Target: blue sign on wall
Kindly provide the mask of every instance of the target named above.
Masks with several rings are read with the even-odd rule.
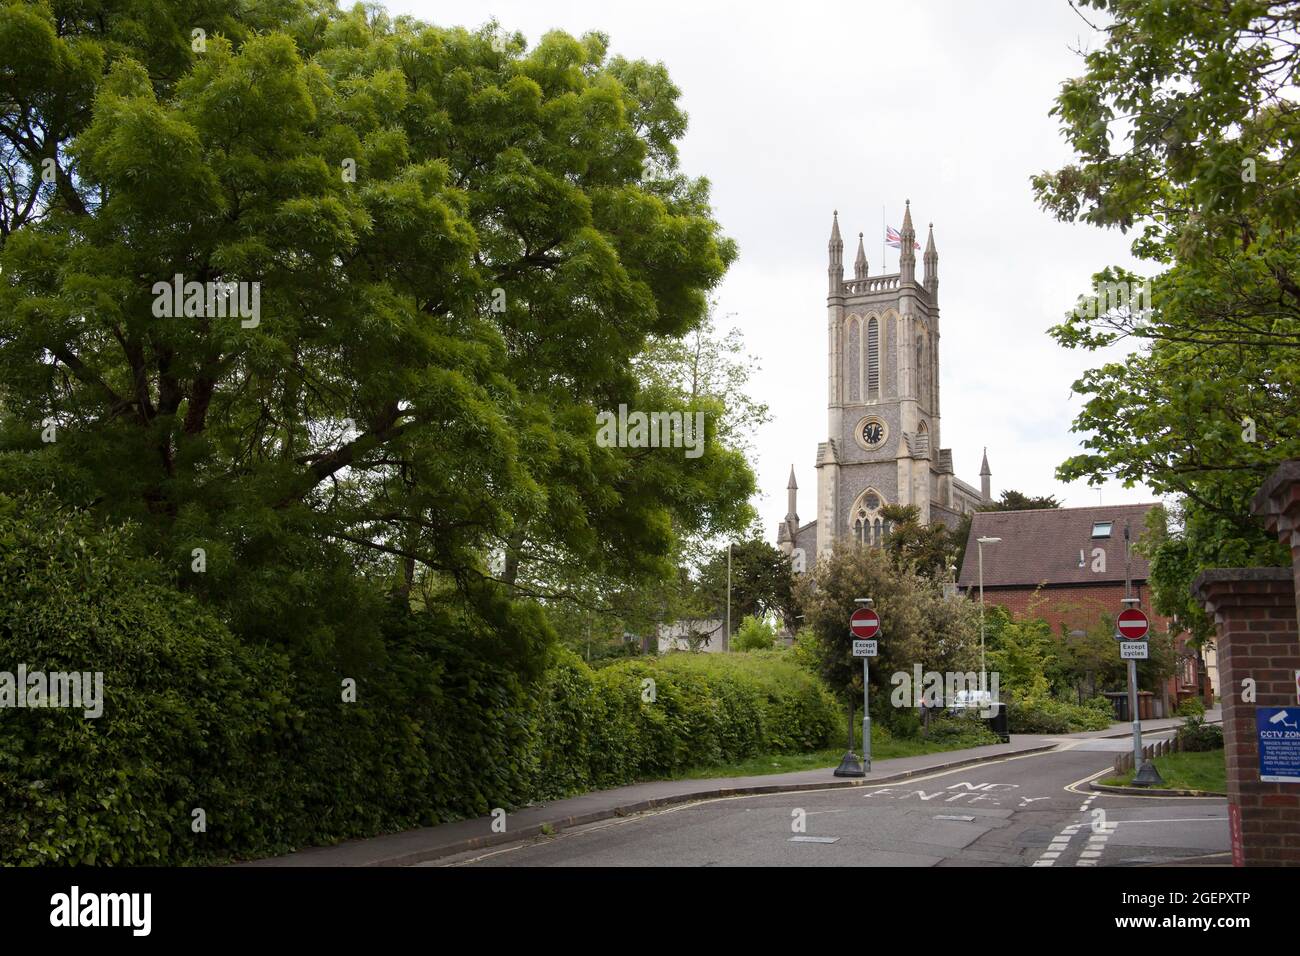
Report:
[[[1268,782],[1300,783],[1300,706],[1286,707],[1256,707],[1256,718],[1259,753],[1260,781]]]

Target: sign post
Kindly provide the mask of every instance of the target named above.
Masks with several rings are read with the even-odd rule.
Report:
[[[1151,761],[1144,761],[1138,695],[1136,661],[1149,659],[1147,640],[1149,633],[1149,621],[1145,613],[1137,606],[1139,599],[1127,597],[1122,601],[1126,606],[1117,617],[1115,639],[1120,642],[1120,657],[1127,662],[1130,715],[1133,731],[1133,748],[1135,775],[1132,783],[1136,786],[1146,786],[1157,785],[1163,782]]]
[[[866,682],[868,675],[868,656],[875,656],[877,643],[874,638],[879,629],[879,617],[870,607],[871,599],[856,599],[858,603],[868,605],[855,610],[850,616],[849,629],[852,639],[852,656],[863,658],[864,678],[864,709],[863,730],[865,766],[853,751],[853,702],[849,699],[848,746],[840,764],[833,773],[838,777],[864,777],[870,765],[870,727],[868,690]]]
[[[863,657],[864,708],[863,723],[863,768],[865,773],[870,770],[871,760],[871,747],[869,701],[869,657],[876,656],[877,646],[877,636],[880,631],[880,616],[872,609],[873,601],[870,597],[856,600],[865,605],[854,611],[850,618],[850,631],[854,639],[854,655]],[[862,654],[858,654],[858,644],[862,645]]]

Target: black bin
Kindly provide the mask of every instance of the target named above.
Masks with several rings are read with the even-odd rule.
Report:
[[[988,705],[992,712],[990,716],[984,719],[986,724],[991,731],[998,736],[1001,742],[1009,744],[1008,714],[1006,704],[998,702]]]

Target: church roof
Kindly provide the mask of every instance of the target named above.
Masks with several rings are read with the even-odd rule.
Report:
[[[1035,587],[1041,585],[1080,585],[1121,582],[1125,580],[1124,521],[1129,520],[1131,544],[1136,542],[1145,529],[1145,517],[1156,503],[1015,511],[974,512],[958,584],[964,588],[978,588],[979,580],[977,537],[1000,537],[1002,541],[983,547],[984,587]],[[1149,573],[1149,562],[1134,549],[1131,553],[1132,580],[1144,581]],[[1105,571],[1092,571],[1093,549],[1102,548],[1105,553]],[[1085,559],[1079,567],[1081,550]]]

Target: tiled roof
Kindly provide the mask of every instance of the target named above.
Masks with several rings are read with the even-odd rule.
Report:
[[[979,577],[977,537],[1000,537],[1001,542],[983,547],[983,579],[985,587],[1108,583],[1125,579],[1124,522],[1129,521],[1131,543],[1135,544],[1145,529],[1145,515],[1157,504],[1143,504],[1031,510],[975,512],[958,582],[961,587],[978,587]],[[1133,550],[1131,564],[1133,581],[1144,581],[1149,573],[1148,561]],[[1106,548],[1105,572],[1092,572],[1093,548]],[[1112,524],[1109,538],[1093,538],[1094,524],[1109,520]],[[1085,562],[1080,568],[1080,550]]]

